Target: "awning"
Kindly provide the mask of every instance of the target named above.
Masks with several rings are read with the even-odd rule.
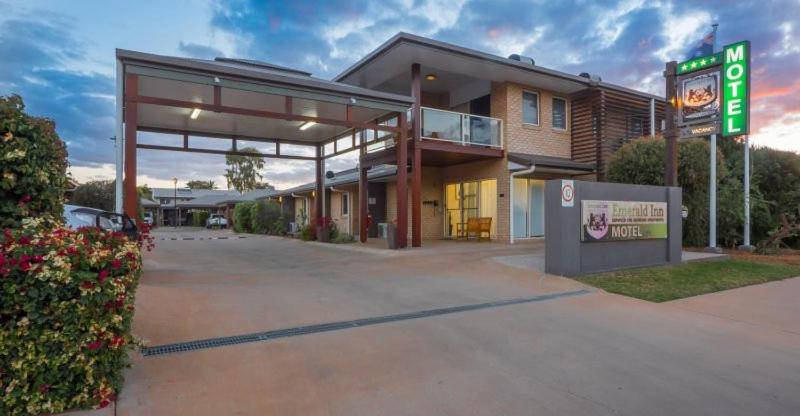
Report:
[[[536,165],[536,171],[541,172],[560,173],[574,175],[587,174],[595,172],[595,165],[588,163],[575,161],[570,159],[548,156],[517,153],[508,152],[509,170],[514,171],[524,169],[532,165]]]

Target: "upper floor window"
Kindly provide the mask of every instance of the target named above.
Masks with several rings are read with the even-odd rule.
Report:
[[[539,125],[539,96],[537,93],[524,91],[523,94],[523,107],[522,111],[523,115],[523,123],[528,124]]]
[[[566,100],[559,98],[554,97],[552,103],[552,125],[554,129],[566,130],[567,126],[567,105]]]

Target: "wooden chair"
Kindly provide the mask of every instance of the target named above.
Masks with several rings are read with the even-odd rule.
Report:
[[[469,218],[467,224],[466,236],[468,239],[471,235],[475,235],[479,241],[483,239],[490,240],[491,232],[491,227],[492,217],[478,217],[476,218]],[[487,236],[483,237],[484,232]]]

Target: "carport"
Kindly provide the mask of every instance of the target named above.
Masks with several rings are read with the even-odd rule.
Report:
[[[123,139],[117,141],[117,210],[133,217],[136,213],[137,149],[142,149],[314,161],[316,194],[313,218],[320,219],[324,214],[324,197],[323,174],[325,160],[355,150],[366,153],[368,149],[395,147],[399,160],[406,160],[408,129],[408,110],[413,102],[413,97],[375,91],[312,77],[309,73],[258,61],[223,58],[207,60],[172,57],[117,49],[117,136]],[[406,169],[399,169],[397,192],[398,229],[406,229],[408,219]],[[193,138],[216,139],[228,142],[227,151],[194,145]],[[163,141],[140,143],[137,139],[137,132],[156,133]],[[258,152],[241,151],[245,143],[257,143],[261,147]],[[400,233],[400,247],[406,246],[406,233]],[[366,204],[366,192],[362,192],[361,203]]]

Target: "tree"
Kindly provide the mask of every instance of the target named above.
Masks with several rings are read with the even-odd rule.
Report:
[[[226,155],[226,164],[227,166],[225,176],[228,188],[232,188],[241,193],[255,189],[257,184],[263,177],[259,172],[264,166],[264,162],[263,158],[256,156],[230,155]],[[257,149],[250,147],[246,147],[238,151],[257,153]]]
[[[708,243],[709,163],[710,150],[708,142],[701,139],[679,141],[679,157],[678,180],[683,192],[683,203],[689,210],[689,216],[683,223],[683,244],[689,246],[703,246]],[[619,149],[609,162],[606,179],[611,182],[629,183],[649,185],[663,185],[664,141],[660,138],[653,139],[643,138],[635,140]],[[743,222],[743,189],[741,171],[730,167],[722,151],[718,149],[717,162],[717,237],[720,244],[731,247],[741,242]],[[751,186],[751,218],[755,228],[769,222],[766,205],[757,186]]]
[[[70,204],[100,209],[107,211],[113,211],[115,203],[115,190],[114,181],[108,180],[97,180],[87,182],[78,186],[73,193]]]
[[[115,211],[115,180],[95,180],[79,185],[73,193],[69,203],[75,205],[99,209],[106,211]],[[142,218],[143,210],[141,204],[141,198],[152,199],[152,191],[147,185],[137,186],[137,212],[139,217]]]
[[[210,180],[206,181],[200,180],[193,180],[188,182],[187,182],[186,186],[191,189],[217,189],[216,185],[215,185],[214,181]]]
[[[257,182],[255,186],[254,185],[254,189],[263,190],[273,190],[275,189],[274,186],[273,186],[267,182]]]

